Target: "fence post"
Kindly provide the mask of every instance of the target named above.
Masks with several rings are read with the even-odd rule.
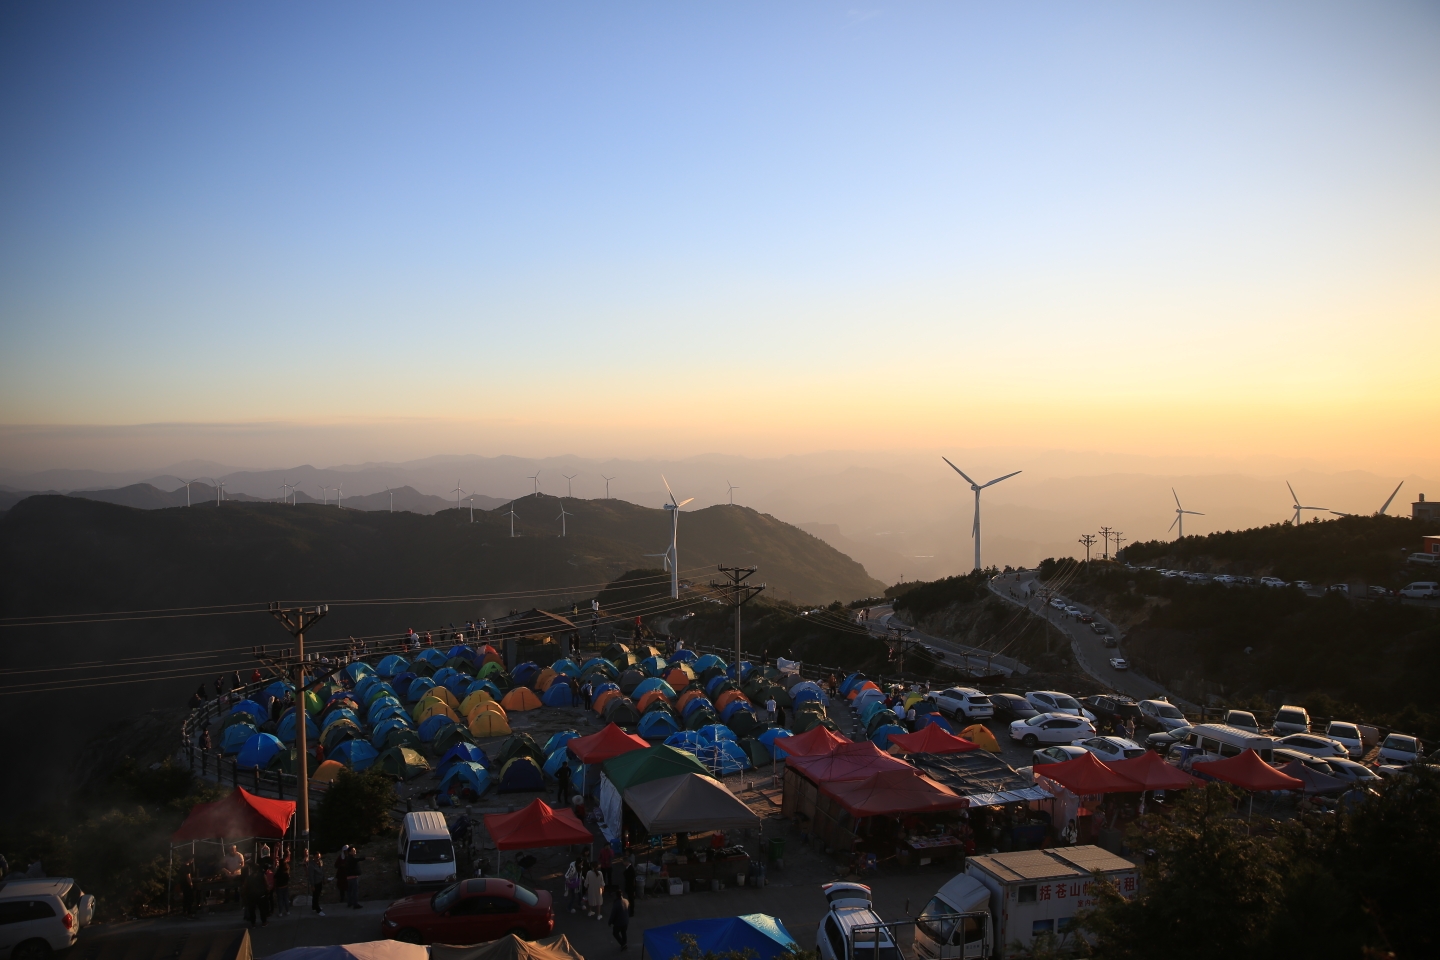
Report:
[[[253,774],[253,781],[254,791],[257,795],[261,795],[261,784],[260,771],[258,766],[252,768]]]

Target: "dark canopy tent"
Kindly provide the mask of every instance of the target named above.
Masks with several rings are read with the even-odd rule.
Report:
[[[1049,792],[1028,782],[1006,763],[988,752],[982,750],[948,755],[914,754],[909,757],[910,763],[933,779],[968,799],[972,806],[988,806],[1048,799]]]
[[[696,773],[648,781],[624,791],[624,800],[651,835],[735,828],[754,828],[760,826],[760,818],[722,784],[708,776]]]
[[[776,748],[780,755],[789,758],[826,755],[839,746],[853,742],[822,726],[816,726],[800,734],[784,739],[783,743],[777,743]]]
[[[888,743],[899,748],[904,754],[923,753],[939,755],[968,752],[980,749],[978,745],[969,740],[954,735],[938,724],[929,724],[918,732],[907,734],[890,734]]]
[[[499,850],[514,850],[590,843],[595,839],[590,830],[583,826],[569,809],[553,809],[540,798],[512,814],[488,814],[483,817],[486,828]]]
[[[471,946],[431,945],[429,949],[430,960],[584,960],[583,956],[572,946],[564,935],[556,935],[531,941],[522,940],[511,933],[498,940]]]
[[[708,775],[709,771],[691,754],[667,745],[662,744],[643,750],[636,750],[606,761],[603,766],[604,773],[616,789],[622,794],[630,788],[655,780],[674,777],[689,773]]]
[[[665,926],[648,928],[644,934],[644,950],[652,960],[677,960],[685,949],[678,936],[685,935],[693,937],[698,955],[703,956],[753,952],[755,960],[771,960],[789,955],[800,948],[779,920],[764,914],[752,914],[737,917],[691,920]]]
[[[910,813],[929,813],[966,807],[967,800],[912,768],[903,770],[890,770],[877,773],[863,780],[834,782],[822,784],[820,789],[834,798],[855,818],[871,816],[892,817]]]
[[[181,826],[172,836],[172,843],[217,838],[280,838],[284,836],[295,813],[296,804],[292,801],[273,800],[256,796],[237,786],[230,795],[218,801],[195,805]]]
[[[1142,790],[1164,790],[1183,789],[1199,784],[1199,780],[1168,764],[1154,751],[1147,751],[1140,756],[1131,759],[1116,761],[1106,764],[1111,770],[1136,784],[1136,788]]]
[[[885,770],[911,770],[910,765],[886,753],[869,741],[848,742],[826,755],[811,757],[795,757],[787,761],[788,769],[799,772],[814,782],[821,784],[833,781],[859,780]],[[788,745],[795,737],[783,742]]]
[[[1201,778],[1221,780],[1250,791],[1299,790],[1303,788],[1303,782],[1270,766],[1252,749],[1248,749],[1235,757],[1202,763],[1192,763],[1192,773]]]
[[[1087,752],[1071,760],[1054,764],[1048,764],[1036,770],[1036,775],[1046,777],[1077,795],[1084,796],[1120,792],[1137,792],[1141,789],[1135,782],[1117,774],[1091,753]]]

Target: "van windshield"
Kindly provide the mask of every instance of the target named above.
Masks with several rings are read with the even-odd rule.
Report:
[[[935,943],[946,944],[954,931],[956,923],[955,909],[937,897],[931,900],[916,920],[918,927]]]
[[[407,851],[406,862],[412,864],[426,864],[449,863],[454,861],[453,846],[451,840],[441,839],[415,840],[410,842]]]

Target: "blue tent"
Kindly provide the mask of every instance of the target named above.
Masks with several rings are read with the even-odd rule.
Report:
[[[243,712],[251,716],[257,724],[265,722],[269,719],[269,712],[254,700],[246,699],[237,703],[231,710],[231,714]]]
[[[801,948],[778,919],[764,914],[752,914],[736,917],[688,920],[665,926],[648,928],[644,933],[644,950],[654,960],[678,960],[686,949],[677,936],[686,935],[693,936],[698,955],[717,955],[753,951],[755,960],[778,960]]]
[[[735,741],[738,739],[734,733],[725,726],[718,724],[713,724],[703,727],[697,731],[701,737],[708,741],[714,742],[722,740]]]
[[[452,720],[443,714],[436,714],[423,721],[418,730],[418,734],[422,742],[427,743],[432,742],[441,731],[449,727],[458,725]]]
[[[363,698],[367,704],[372,704],[377,700],[384,697],[389,697],[398,701],[400,696],[390,682],[381,681],[368,687]]]
[[[731,740],[721,740],[717,742],[707,742],[696,757],[704,766],[722,776],[740,772],[753,766],[751,759],[744,749],[736,742]]]
[[[561,748],[572,739],[576,739],[580,736],[576,730],[565,730],[556,733],[549,738],[541,751],[548,757],[554,753],[554,751]]]
[[[294,692],[294,685],[284,680],[277,680],[266,687],[263,691],[264,695],[274,698],[282,698]]]
[[[872,717],[877,713],[883,710],[887,709],[882,701],[872,701],[859,710],[859,715],[860,721],[864,724],[868,724]]]
[[[279,738],[271,734],[257,733],[248,738],[238,754],[236,763],[239,768],[248,769],[257,768],[262,770],[267,769],[284,748]]]
[[[441,779],[439,790],[452,795],[468,795],[477,800],[490,786],[490,774],[484,767],[477,763],[465,761],[456,761]]]
[[[399,717],[408,719],[410,715],[399,703],[392,698],[384,698],[373,705],[366,715],[371,724],[376,724],[392,718]]]
[[[344,675],[350,679],[353,684],[365,676],[374,673],[373,668],[367,663],[363,661],[355,661],[343,668]]]
[[[917,716],[916,721],[916,731],[922,730],[926,727],[932,725],[937,725],[947,732],[951,733],[955,733],[953,726],[942,716],[938,713],[931,713]]]
[[[370,738],[371,743],[379,750],[384,748],[386,738],[392,730],[401,729],[414,730],[413,724],[402,716],[394,716],[381,721],[375,725]]]
[[[692,669],[698,674],[713,667],[719,667],[723,670],[727,664],[723,659],[713,654],[702,656],[692,664]]]
[[[498,789],[499,793],[537,791],[544,789],[544,776],[539,764],[530,756],[517,756],[506,762],[500,773],[498,780]]]
[[[882,725],[874,731],[870,738],[873,743],[882,750],[886,749],[889,745],[889,737],[893,734],[905,734],[907,731],[900,725],[891,723]]]
[[[738,665],[733,665],[727,667],[726,674],[729,678],[742,682],[748,673],[754,668],[751,662],[742,660]],[[739,670],[739,676],[736,675],[737,666]]]
[[[572,660],[568,658],[561,658],[552,663],[551,668],[555,673],[578,679],[581,671],[579,666]]]
[[[758,741],[765,746],[772,756],[783,753],[783,745],[777,749],[775,741],[792,736],[789,731],[775,726],[766,730],[757,737]]]
[[[437,669],[443,667],[448,657],[441,651],[432,647],[424,650],[417,656],[416,660],[423,660],[430,664]]]
[[[863,674],[857,672],[848,675],[843,679],[839,685],[838,690],[842,695],[848,695],[853,687],[867,679]]]
[[[221,753],[228,755],[238,753],[243,747],[250,737],[258,732],[255,726],[245,723],[237,723],[225,729],[221,736],[220,743]]]
[[[621,691],[619,685],[613,682],[603,682],[594,686],[592,690],[592,700],[599,697],[600,695],[608,690],[612,690]]]
[[[646,658],[640,662],[638,666],[650,676],[658,676],[666,670],[667,666],[665,659],[657,656],[652,656]]]
[[[738,713],[751,711],[752,706],[748,701],[742,700],[737,698],[723,708],[721,712],[720,717],[722,722],[728,724]]]
[[[533,662],[525,662],[517,665],[511,672],[512,682],[515,686],[532,687],[541,670],[540,666]]]
[[[549,707],[571,707],[576,705],[576,699],[575,694],[569,683],[556,679],[541,696],[542,703]]]
[[[429,690],[434,689],[437,685],[432,679],[424,677],[419,677],[412,681],[406,689],[406,698],[410,703],[418,702]]]
[[[407,669],[391,678],[390,682],[396,691],[402,691],[408,688],[408,685],[419,676],[415,673]]]
[[[448,660],[458,657],[465,659],[473,663],[477,662],[478,656],[473,648],[462,644],[458,644],[453,646],[445,653],[445,659]]]
[[[293,709],[282,715],[277,725],[276,735],[281,742],[292,743],[296,740],[296,714]],[[307,715],[305,719],[308,743],[314,743],[320,736],[320,730],[312,719]]]
[[[614,671],[614,665],[604,658],[596,656],[585,661],[581,668],[582,673],[594,667],[604,667]]]
[[[689,663],[695,661],[697,657],[693,650],[686,649],[682,648],[674,652],[668,659],[671,664],[680,663]]]
[[[698,710],[703,709],[714,710],[713,703],[704,697],[695,697],[686,704],[681,712],[682,719],[688,719]]]
[[[341,707],[330,711],[323,716],[321,724],[322,734],[324,730],[334,723],[343,720],[348,720],[356,724],[357,727],[362,726],[361,720],[352,710],[347,707]]]
[[[430,679],[438,685],[446,685],[447,681],[456,676],[461,676],[460,672],[450,667],[442,667],[433,674]]]
[[[698,733],[693,731],[684,731],[673,734],[664,741],[664,745],[669,746],[696,755],[708,742]]]
[[[735,685],[730,679],[722,675],[716,675],[709,680],[705,685],[705,692],[706,696],[712,699],[716,698],[722,690],[722,686],[725,689],[732,689]]]
[[[637,732],[642,738],[653,739],[667,738],[679,732],[679,726],[671,714],[664,711],[655,711],[644,714],[639,721]]]
[[[443,755],[435,769],[435,774],[443,778],[453,763],[460,762],[476,763],[489,770],[491,764],[489,758],[481,748],[473,744],[462,742],[452,747]]]
[[[493,700],[497,702],[501,701],[504,695],[497,685],[488,679],[478,679],[473,681],[466,687],[465,694],[466,696],[480,690],[484,690],[490,694]],[[463,701],[464,697],[460,697],[457,693],[457,697]]]
[[[828,706],[828,698],[820,687],[812,681],[805,681],[790,688],[789,692],[793,701],[797,704],[805,700],[816,700]]]
[[[676,695],[674,689],[663,679],[656,677],[650,677],[638,684],[630,695],[637,700],[645,694],[653,690],[660,690],[664,696],[673,699]]]
[[[378,755],[378,751],[369,743],[363,740],[356,739],[346,741],[330,751],[329,758],[339,761],[357,772],[367,769],[374,763]]]
[[[378,663],[376,670],[378,675],[385,678],[390,678],[408,669],[409,661],[398,655],[393,654],[385,657]]]
[[[542,768],[544,774],[549,777],[556,778],[560,768],[568,763],[572,774],[572,782],[577,782],[580,767],[579,763],[569,756],[568,750],[562,746],[551,753],[546,760]]]
[[[444,688],[448,690],[459,699],[463,699],[466,694],[465,692],[473,681],[473,678],[457,670],[454,675],[446,679],[443,684]]]

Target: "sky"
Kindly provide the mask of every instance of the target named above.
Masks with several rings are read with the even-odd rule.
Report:
[[[0,23],[0,465],[113,468],[199,457],[261,467],[301,461],[275,437],[311,438],[328,463],[455,453],[594,456],[779,455],[825,450],[1014,446],[1222,460],[1280,458],[1400,474],[1436,464],[1436,321],[1440,319],[1440,10],[1434,3],[981,4],[191,4],[5,3]]]

